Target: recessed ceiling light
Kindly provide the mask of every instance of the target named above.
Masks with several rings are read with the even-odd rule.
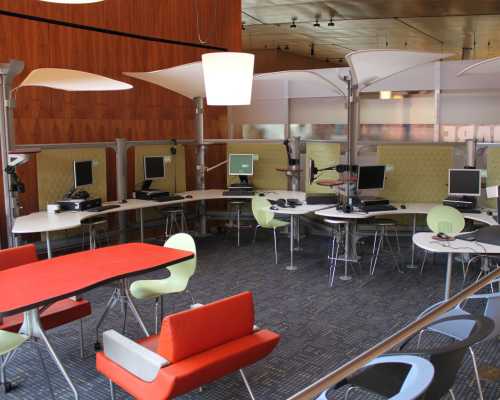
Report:
[[[297,19],[297,17],[293,17],[291,18],[292,20],[292,25],[291,23],[290,28],[296,28],[296,23],[295,23]]]
[[[319,19],[317,18],[316,17],[315,22],[313,25],[315,27],[320,27]]]
[[[40,0],[43,2],[55,3],[62,4],[87,4],[96,3],[104,1],[105,0]]]
[[[335,23],[333,21],[333,17],[330,17],[330,22],[329,20],[328,26],[331,27],[335,26]]]

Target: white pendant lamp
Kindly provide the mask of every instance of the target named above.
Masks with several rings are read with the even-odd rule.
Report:
[[[202,55],[202,63],[206,96],[208,105],[249,105],[251,102],[254,62],[254,54],[235,52],[221,52],[219,53],[208,53]]]
[[[104,1],[105,0],[40,0],[43,2],[55,3],[62,4],[87,4],[96,3]]]

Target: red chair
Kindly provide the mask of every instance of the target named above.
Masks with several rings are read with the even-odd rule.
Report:
[[[45,308],[41,313],[41,319],[44,329],[48,330],[80,319],[80,350],[82,357],[84,352],[83,339],[83,318],[91,314],[91,306],[89,302],[85,300],[64,299],[56,302]],[[35,245],[31,244],[22,246],[0,250],[0,271],[16,267],[25,264],[38,261]],[[16,315],[0,318],[0,330],[4,330],[12,332],[18,332],[23,322],[23,314],[16,314]]]
[[[163,320],[160,334],[134,342],[113,331],[104,332],[104,351],[96,354],[96,369],[110,380],[111,398],[114,399],[114,384],[118,385],[137,400],[164,400],[177,397],[239,370],[252,399],[253,395],[242,369],[258,361],[271,353],[279,341],[280,336],[272,331],[255,329],[253,300],[251,292],[245,292],[240,294],[205,305],[168,316]]]

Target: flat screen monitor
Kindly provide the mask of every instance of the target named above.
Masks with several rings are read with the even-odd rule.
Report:
[[[144,159],[144,180],[152,180],[165,178],[165,164],[163,156],[145,156]]]
[[[357,181],[357,190],[370,189],[383,189],[384,185],[385,171],[385,165],[374,165],[372,166],[359,166],[358,170]]]
[[[454,196],[470,196],[477,197],[481,195],[481,171],[478,169],[449,169],[448,182],[448,191],[449,195]]]
[[[92,161],[74,161],[74,182],[75,188],[88,185],[91,185],[93,181],[92,176]]]
[[[253,175],[253,168],[254,154],[229,154],[229,175],[244,176],[244,175],[249,176]]]

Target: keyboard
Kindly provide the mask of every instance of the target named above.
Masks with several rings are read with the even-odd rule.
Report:
[[[100,212],[108,210],[115,209],[120,207],[121,206],[117,204],[114,204],[110,205],[105,205],[97,207],[90,208],[85,211],[94,212]]]
[[[254,191],[250,191],[234,190],[227,190],[229,191],[225,191],[221,194],[224,196],[230,196],[228,197],[235,196],[249,197],[254,195]]]
[[[375,204],[373,205],[360,206],[359,208],[363,211],[366,212],[388,211],[390,211],[397,210],[397,208],[391,205],[385,204]]]
[[[151,199],[154,201],[159,202],[165,202],[183,200],[184,198],[183,196],[175,195],[170,195],[168,196],[155,196]]]
[[[463,213],[472,214],[480,214],[483,212],[479,209],[457,209]]]

